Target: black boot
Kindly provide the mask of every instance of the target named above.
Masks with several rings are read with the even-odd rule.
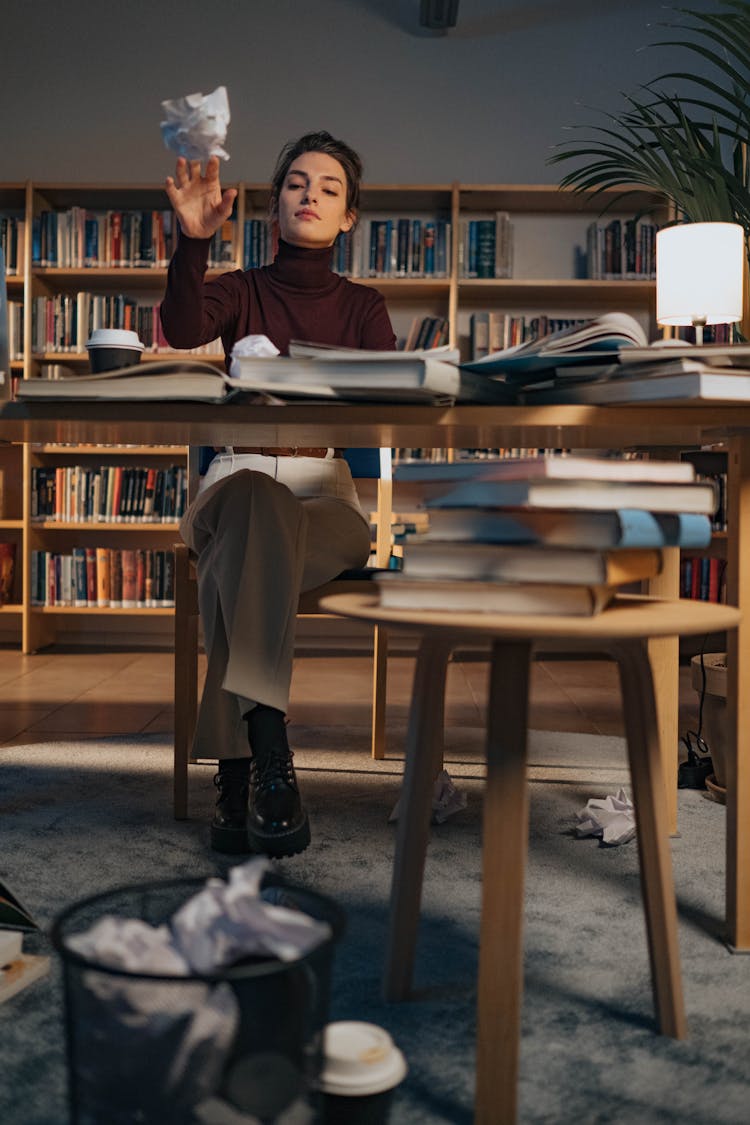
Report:
[[[249,850],[247,825],[249,792],[249,758],[219,760],[219,771],[213,779],[218,791],[215,813],[211,825],[211,847],[217,851],[229,854],[246,854]]]
[[[303,851],[310,843],[310,829],[307,815],[302,807],[293,764],[293,754],[288,744],[283,713],[275,708],[259,705],[246,715],[252,755],[250,766],[250,804],[248,820],[248,840],[252,851],[274,857],[288,856]]]

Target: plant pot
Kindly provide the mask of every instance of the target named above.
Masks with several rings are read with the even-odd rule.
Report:
[[[703,728],[702,733],[709,748],[714,770],[713,779],[715,790],[726,790],[727,725],[726,706],[727,676],[726,653],[711,653],[703,656],[706,679],[705,695],[703,706]],[[696,656],[691,659],[691,679],[692,685],[700,697],[702,687],[701,656]]]

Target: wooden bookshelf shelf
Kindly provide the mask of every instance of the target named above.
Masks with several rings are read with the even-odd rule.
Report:
[[[85,607],[63,606],[31,606],[31,615],[54,616],[89,616],[93,617],[112,616],[158,617],[169,617],[174,616],[174,607]]]
[[[179,522],[160,523],[156,522],[131,523],[114,521],[110,522],[54,521],[34,521],[30,524],[33,531],[86,531],[140,533],[169,533],[173,537],[178,533]]]

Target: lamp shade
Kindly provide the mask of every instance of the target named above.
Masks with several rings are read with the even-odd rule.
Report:
[[[744,230],[737,224],[718,222],[680,224],[657,231],[656,240],[656,278],[657,284],[656,321],[662,325],[725,324],[741,320],[743,303],[744,247]]]

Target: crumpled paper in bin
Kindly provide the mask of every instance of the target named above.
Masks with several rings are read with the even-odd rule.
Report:
[[[590,798],[584,809],[576,814],[578,821],[575,832],[579,837],[590,836],[599,836],[605,845],[614,846],[629,842],[635,836],[636,828],[633,804],[622,787],[616,795],[609,795],[605,798]]]
[[[168,924],[153,926],[142,920],[105,914],[87,931],[67,937],[66,944],[90,963],[78,976],[76,986],[76,1070],[78,1094],[87,1112],[86,1120],[106,1121],[108,1125],[130,1125],[135,1120],[159,1121],[161,1125],[181,1125],[192,1118],[195,1107],[215,1095],[240,1023],[238,999],[229,983],[190,979],[192,973],[211,973],[253,953],[290,961],[302,956],[330,934],[329,926],[283,904],[283,894],[276,894],[276,903],[259,898],[263,876],[272,865],[260,856],[231,870],[228,884],[213,878],[178,910]],[[107,968],[145,974],[141,978],[110,976]],[[153,973],[173,980],[154,979]]]
[[[206,162],[212,154],[226,161],[230,157],[223,147],[230,118],[230,114],[226,87],[221,86],[206,96],[199,92],[160,102],[166,118],[160,125],[163,140],[166,147],[189,160],[198,160]]]

